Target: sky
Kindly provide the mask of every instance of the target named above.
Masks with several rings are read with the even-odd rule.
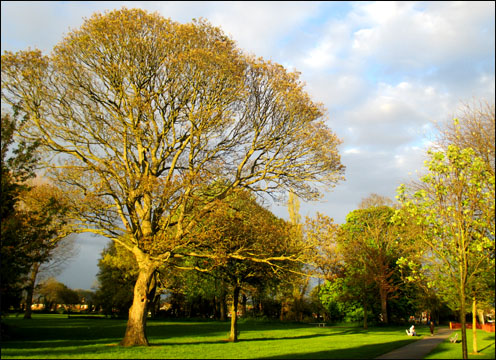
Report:
[[[321,202],[301,203],[300,213],[303,217],[323,213],[333,218],[336,223],[343,223],[347,214],[356,208],[362,199],[373,193],[394,198],[397,187],[418,177],[417,171],[421,171],[427,150],[435,138],[435,123],[448,121],[456,116],[464,105],[483,100],[495,101],[495,2],[434,2],[357,2],[265,1],[261,2],[225,1],[180,2],[172,1],[57,1],[51,2],[1,1],[1,52],[37,48],[47,53],[72,29],[76,29],[94,13],[125,7],[159,12],[162,16],[183,23],[202,17],[219,27],[246,52],[278,63],[290,70],[298,70],[313,101],[322,102],[327,109],[328,125],[344,142],[339,148],[342,162],[346,167],[345,180],[330,191],[325,191]],[[56,278],[72,288],[90,289],[95,284],[98,258],[107,240],[86,235],[77,237],[78,256],[74,257]],[[276,204],[271,207],[276,215],[288,219],[286,206]]]

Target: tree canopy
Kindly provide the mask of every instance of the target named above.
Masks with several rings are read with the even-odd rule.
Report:
[[[466,299],[470,291],[488,270],[494,273],[495,205],[495,181],[494,174],[483,159],[475,155],[474,149],[469,148],[461,149],[455,145],[449,145],[446,151],[430,151],[430,160],[426,162],[428,173],[422,178],[423,186],[420,190],[414,192],[404,186],[399,187],[399,199],[402,205],[400,214],[406,219],[413,219],[423,229],[418,239],[428,247],[422,255],[425,260],[424,271],[428,272],[432,286],[453,300],[452,305],[459,309],[462,326],[462,339],[463,357],[467,359],[467,350],[465,324]]]
[[[291,188],[302,199],[318,199],[320,185],[332,186],[342,179],[344,170],[337,148],[341,142],[325,123],[325,110],[321,104],[314,103],[305,92],[297,72],[287,72],[281,65],[245,54],[219,29],[202,20],[182,24],[142,10],[125,8],[101,14],[97,12],[78,29],[72,31],[46,56],[36,49],[2,55],[2,100],[17,106],[26,117],[26,125],[20,130],[27,141],[39,141],[43,148],[54,156],[48,165],[56,178],[70,189],[82,229],[108,237],[134,253],[140,270],[123,345],[148,345],[145,332],[148,283],[159,265],[183,251],[193,240],[192,232],[199,218],[211,211],[217,199],[224,197],[234,188],[244,188],[277,196]],[[209,187],[210,193],[204,194],[205,184],[213,184],[220,180],[225,181],[226,187]]]
[[[19,124],[17,113],[10,115],[2,110],[1,119],[1,180],[0,207],[1,235],[0,239],[1,245],[1,298],[1,311],[5,310],[12,306],[18,305],[20,300],[25,278],[33,261],[32,254],[36,247],[31,238],[32,232],[27,231],[25,219],[18,216],[18,206],[21,193],[30,188],[25,184],[27,180],[35,176],[34,172],[38,163],[37,144],[29,145],[21,141],[15,145],[14,138],[14,133]]]

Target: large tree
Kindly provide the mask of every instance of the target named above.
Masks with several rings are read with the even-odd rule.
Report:
[[[319,197],[319,185],[332,186],[341,179],[344,170],[337,149],[339,140],[324,123],[324,109],[306,94],[296,72],[289,73],[280,65],[242,54],[233,41],[224,35],[221,30],[204,21],[181,24],[141,10],[122,9],[91,16],[79,29],[71,31],[46,57],[36,50],[2,54],[2,100],[19,106],[28,117],[22,134],[29,140],[40,139],[43,148],[55,155],[50,165],[57,178],[72,190],[75,203],[79,208],[81,226],[86,230],[108,237],[134,253],[139,269],[126,332],[121,345],[148,345],[145,330],[150,283],[158,267],[176,255],[186,254],[196,241],[192,233],[198,220],[213,209],[216,200],[224,197],[234,188],[246,188],[275,195],[290,187],[301,198],[310,200]],[[204,194],[205,184],[216,183],[221,178],[227,186],[211,188],[209,194]]]
[[[72,232],[72,227],[70,223],[68,214],[70,210],[68,202],[58,188],[48,183],[39,183],[20,193],[16,214],[19,219],[26,237],[29,239],[31,250],[29,254],[31,261],[28,278],[24,288],[26,292],[25,303],[26,307],[24,317],[26,319],[31,319],[31,308],[34,289],[40,272],[51,270],[62,265],[65,261],[73,255],[73,239],[69,236]]]
[[[20,194],[28,190],[26,181],[35,176],[35,170],[39,159],[36,151],[37,143],[29,145],[22,141],[16,143],[14,137],[15,130],[18,126],[17,112],[10,114],[2,109],[1,120],[1,178],[0,207],[1,235],[0,239],[1,249],[1,260],[0,264],[1,284],[0,290],[1,298],[1,311],[7,310],[11,306],[17,307],[20,302],[22,291],[27,274],[32,263],[32,253],[35,247],[23,224],[23,218],[19,216],[16,207],[19,202]]]
[[[467,310],[467,299],[488,270],[494,272],[494,249],[495,229],[494,225],[495,207],[495,179],[494,174],[483,158],[478,157],[472,148],[461,149],[454,145],[449,145],[446,151],[429,151],[430,159],[426,163],[428,173],[422,179],[423,187],[415,192],[402,185],[399,189],[399,199],[402,204],[401,215],[408,221],[412,218],[423,230],[418,237],[427,248],[424,252],[423,270],[427,272],[433,285],[446,296],[453,300],[450,305],[458,309],[462,326],[462,358],[467,358],[467,348],[465,318]]]
[[[378,290],[381,303],[381,310],[382,320],[386,325],[389,321],[388,312],[388,300],[396,296],[402,282],[397,261],[402,256],[407,257],[408,253],[412,251],[412,242],[410,238],[402,235],[403,230],[392,221],[395,210],[387,206],[373,206],[366,209],[354,210],[346,216],[346,223],[341,226],[338,241],[341,253],[345,260],[348,275],[358,279],[364,284],[375,284]]]

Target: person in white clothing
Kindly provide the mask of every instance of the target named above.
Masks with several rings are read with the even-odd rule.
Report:
[[[413,325],[412,325],[409,330],[406,330],[407,334],[407,335],[412,336],[416,336],[415,326]]]

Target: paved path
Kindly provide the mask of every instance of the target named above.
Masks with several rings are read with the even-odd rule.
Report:
[[[422,339],[418,340],[407,345],[380,356],[375,359],[422,359],[430,352],[442,342],[452,334],[452,330],[445,328],[436,329],[434,336],[427,335]]]

